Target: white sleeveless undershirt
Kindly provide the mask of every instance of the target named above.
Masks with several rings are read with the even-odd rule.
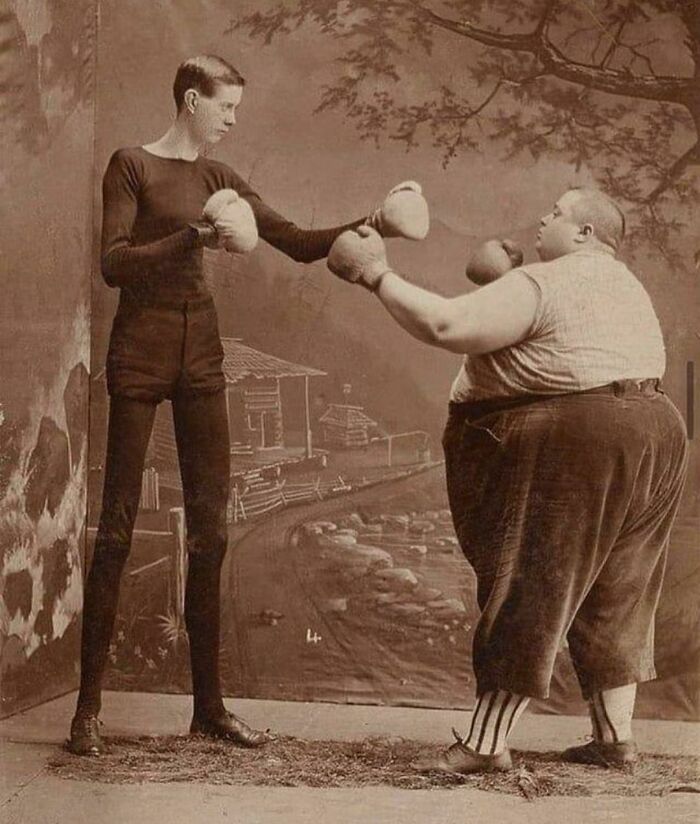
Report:
[[[545,263],[528,264],[516,270],[529,278],[539,293],[539,302],[534,323],[526,338],[519,343],[491,353],[466,357],[452,387],[451,400],[459,402],[531,394],[556,394],[582,391],[624,379],[661,378],[665,370],[665,350],[659,322],[646,290],[625,264],[604,252],[582,250]]]

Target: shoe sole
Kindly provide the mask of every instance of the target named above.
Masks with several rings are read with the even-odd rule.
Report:
[[[566,758],[562,757],[561,760],[564,763],[576,764],[584,766],[592,766],[604,769],[628,769],[633,767],[638,763],[638,759],[616,762],[612,761],[584,760],[585,759]]]
[[[481,774],[501,772],[504,773],[512,771],[514,768],[512,764],[507,766],[484,765],[475,769],[464,771],[448,767],[432,766],[427,767],[414,766],[415,770],[423,774],[430,773],[437,773],[445,775],[462,775]]]
[[[92,758],[101,757],[104,753],[104,749],[84,750],[76,746],[72,745],[70,741],[66,741],[65,746],[68,752],[80,757],[94,757]]]
[[[254,749],[262,747],[274,739],[271,737],[266,737],[258,743],[249,742],[233,734],[222,733],[199,729],[194,729],[190,728],[190,735],[203,737],[205,738],[224,741],[231,743],[243,748]]]

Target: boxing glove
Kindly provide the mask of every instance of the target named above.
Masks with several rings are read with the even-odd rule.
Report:
[[[429,212],[427,202],[423,196],[420,184],[414,181],[405,181],[391,189],[381,206],[370,217],[367,223],[384,237],[401,237],[414,240],[422,240],[427,236],[429,229]]]
[[[515,242],[506,239],[502,240],[492,239],[481,244],[472,254],[466,266],[466,277],[478,285],[485,285],[494,281],[510,270],[522,264],[523,260],[523,252]]]
[[[256,247],[258,239],[258,233],[254,214],[248,202],[239,196],[234,189],[223,189],[216,192],[207,200],[202,213],[204,219],[213,225],[221,238],[224,248],[230,253],[247,253]]]
[[[386,249],[382,238],[377,231],[368,226],[360,226],[355,230],[347,230],[337,237],[330,250],[327,259],[327,265],[331,272],[346,281],[363,285],[371,291],[375,291],[383,275],[390,270],[386,255]]]

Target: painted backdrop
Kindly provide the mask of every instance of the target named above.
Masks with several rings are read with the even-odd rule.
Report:
[[[440,441],[446,399],[459,359],[417,344],[391,323],[366,293],[334,280],[320,263],[302,268],[263,244],[245,259],[209,254],[206,260],[225,340],[233,489],[229,512],[232,547],[224,572],[224,669],[230,695],[463,706],[471,703],[470,644],[476,614],[473,577],[459,555],[445,500]],[[591,102],[584,87],[504,98],[485,129],[501,130],[480,141],[469,130],[469,102],[486,100],[496,57],[479,43],[426,19],[413,30],[407,3],[190,2],[177,0],[155,4],[102,2],[95,169],[99,176],[114,148],[152,141],[165,130],[173,113],[169,87],[177,64],[187,55],[212,51],[232,61],[248,80],[236,127],[214,155],[233,166],[268,202],[299,225],[328,226],[366,214],[395,182],[412,177],[422,182],[432,209],[432,232],[423,244],[391,241],[390,257],[414,280],[449,295],[469,288],[462,274],[468,249],[487,235],[514,236],[531,260],[537,221],[566,187],[614,173],[617,187],[628,184],[625,138],[643,162],[643,129],[656,128],[658,145],[681,152],[692,128],[685,112],[665,110],[661,119],[637,100],[626,98],[616,115],[629,129],[609,150],[619,152],[616,168],[599,169],[591,124],[612,116],[613,97]],[[149,456],[137,538],[112,651],[111,685],[121,688],[190,689],[181,608],[183,566],[179,481],[168,404],[160,411]],[[669,349],[667,391],[686,409],[688,363],[697,355],[698,341],[691,319],[700,307],[691,254],[697,244],[682,206],[661,199],[659,208],[683,226],[664,247],[663,226],[650,226],[639,203],[631,203],[635,228],[626,252],[658,306]],[[697,669],[697,601],[698,449],[694,441],[692,477],[674,544],[660,626],[660,664],[665,674]],[[97,509],[106,407],[101,367],[116,296],[96,279],[94,284],[92,498]],[[692,676],[648,686],[639,701],[647,715],[693,715],[697,696]],[[659,44],[651,55],[664,72],[688,75],[693,62],[674,48],[682,21],[665,16],[658,25]],[[578,30],[570,39],[574,56],[598,50],[603,69],[621,70],[631,52],[607,53],[597,31],[575,17],[558,23]],[[563,654],[550,710],[578,707],[572,675]],[[499,3],[481,21],[504,29],[525,29],[537,4],[522,4],[522,20],[498,16]],[[579,156],[572,155],[574,117],[579,115]],[[431,5],[454,19],[458,2]],[[628,68],[645,73],[633,59]]]
[[[0,301],[0,676],[1,716],[73,688],[77,682],[86,493],[90,288],[92,236],[95,58],[97,5],[93,0],[0,1],[0,99],[3,115],[0,143],[2,191],[0,231],[2,297]]]
[[[85,398],[86,346],[85,275],[93,259],[89,527],[94,526],[100,495],[106,404],[102,366],[117,295],[102,284],[94,263],[98,236],[90,236],[89,196],[115,147],[145,143],[162,134],[172,115],[170,88],[176,65],[191,53],[220,52],[248,78],[237,127],[215,155],[237,169],[274,207],[301,225],[332,225],[367,213],[398,180],[421,180],[432,207],[432,230],[425,243],[391,242],[391,259],[414,280],[449,295],[468,288],[462,273],[469,248],[487,235],[513,235],[532,260],[536,223],[565,187],[600,177],[630,198],[636,228],[626,253],[655,300],[669,347],[668,391],[683,410],[687,407],[689,365],[697,357],[698,288],[691,261],[698,241],[687,218],[695,199],[692,117],[663,98],[653,113],[634,98],[602,101],[566,84],[532,91],[538,77],[514,74],[530,65],[473,38],[481,3],[433,3],[446,17],[411,17],[418,3],[286,2],[269,18],[267,2],[101,0],[94,121],[91,116],[92,56],[93,6],[49,0],[31,4],[16,1],[3,19],[23,45],[14,85],[11,180],[33,208],[16,211],[2,224],[12,255],[11,308],[2,310],[5,455],[3,621],[3,694],[36,698],[44,660],[62,639],[73,639],[60,665],[73,672],[80,587],[78,536],[82,525],[81,487],[85,407],[60,398]],[[468,706],[473,698],[468,655],[475,612],[473,579],[459,555],[446,508],[439,442],[447,393],[459,359],[421,346],[396,328],[366,293],[331,278],[322,263],[302,268],[263,245],[247,258],[206,257],[225,342],[233,491],[228,509],[232,547],[224,572],[224,674],[229,695]],[[180,488],[167,403],[160,412],[149,452],[140,517],[110,654],[110,684],[121,689],[190,690],[181,608],[185,567]],[[694,440],[691,479],[674,543],[659,629],[661,670],[674,678],[646,687],[640,703],[644,714],[686,716],[696,713],[697,609],[698,448]],[[674,92],[693,71],[692,55],[682,45],[683,20],[670,13],[658,17],[651,56],[637,57],[641,20],[605,21],[618,34],[615,50],[581,17],[552,20],[540,28],[620,80],[656,60],[656,70],[680,79],[663,87]],[[477,22],[506,31],[533,25],[537,4],[515,3],[515,15],[498,2]],[[571,708],[575,691],[563,656],[551,709]],[[650,169],[660,175],[652,212],[636,203],[634,187]],[[505,85],[509,91],[483,123],[475,111]],[[605,130],[615,123],[623,130],[614,142]],[[678,163],[648,153],[652,144]],[[26,231],[43,242],[26,244]],[[68,408],[80,410],[74,426]]]

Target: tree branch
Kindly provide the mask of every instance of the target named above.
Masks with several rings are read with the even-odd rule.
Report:
[[[654,204],[663,193],[676,181],[680,178],[688,167],[696,165],[700,165],[700,141],[698,141],[680,156],[676,160],[665,173],[662,179],[657,185],[643,200],[649,204]]]
[[[539,60],[548,75],[592,89],[612,94],[656,101],[673,102],[688,106],[695,93],[695,78],[663,75],[633,75],[627,72],[577,62],[569,59],[547,37],[548,15],[554,4],[550,2],[543,17],[532,32],[517,34],[505,34],[479,28],[468,22],[452,20],[442,17],[431,10],[424,10],[425,20],[434,26],[485,45],[505,51],[530,53]]]

